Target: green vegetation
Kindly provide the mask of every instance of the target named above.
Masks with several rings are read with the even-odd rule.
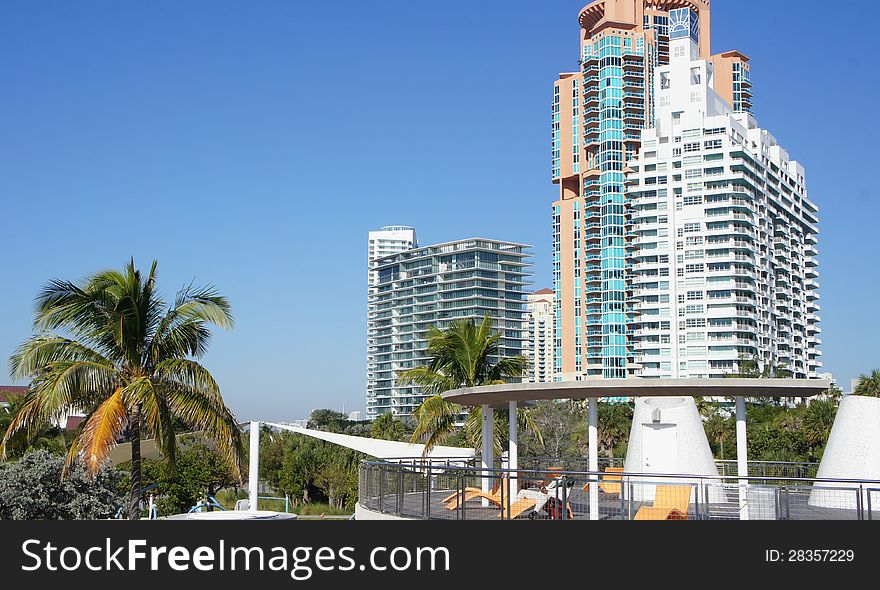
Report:
[[[300,504],[291,511],[299,515],[308,516],[335,515],[350,515],[353,511],[353,506],[349,508],[340,509],[325,503],[314,503],[310,504]]]
[[[390,414],[381,414],[371,425],[370,435],[372,438],[395,441],[403,441],[407,435],[407,426],[403,421],[394,417]]]
[[[278,496],[289,496],[294,507],[318,503],[324,503],[339,511],[353,511],[358,491],[358,466],[365,456],[349,449],[309,437],[288,432],[276,433],[267,431],[261,435],[260,462],[262,480],[266,481]]]
[[[186,435],[180,441],[182,447],[177,453],[176,460],[173,466],[163,461],[143,461],[142,482],[145,487],[157,484],[153,491],[156,495],[159,514],[166,515],[182,513],[186,512],[201,499],[207,496],[216,497],[222,489],[234,494],[238,492],[239,480],[223,457],[193,435]],[[234,501],[230,507],[234,507]]]
[[[858,384],[853,392],[855,395],[875,397],[880,397],[880,370],[875,369],[869,374],[864,374],[860,375]]]
[[[588,451],[588,407],[584,400],[544,400],[538,402],[529,412],[542,435],[541,439],[528,432],[520,440],[520,456],[577,457],[586,455]],[[598,438],[599,454],[608,457],[618,457],[625,456],[627,444],[633,413],[632,403],[603,403],[598,403],[598,417],[599,423]]]
[[[51,418],[67,410],[86,411],[87,418],[68,451],[65,474],[74,462],[82,462],[87,472],[96,476],[119,440],[126,439],[131,443],[132,453],[128,518],[138,519],[141,496],[141,467],[140,444],[142,434],[154,437],[164,457],[173,466],[176,458],[175,417],[205,433],[238,476],[244,451],[236,420],[224,403],[218,385],[207,369],[195,360],[206,352],[210,337],[209,325],[231,328],[232,318],[228,301],[211,288],[184,287],[169,307],[156,292],[156,261],[145,277],[131,261],[123,270],[105,270],[93,274],[79,284],[63,280],[50,280],[37,297],[34,324],[36,334],[22,344],[9,360],[13,379],[30,381],[30,385],[0,444],[0,455],[4,455],[15,435],[30,441],[49,424]]]
[[[738,360],[738,368],[736,372],[725,375],[726,377],[731,378],[791,378],[792,372],[783,365],[777,365],[774,363],[763,364],[757,357],[751,357],[743,355]]]
[[[44,449],[53,454],[62,454],[66,452],[69,442],[68,438],[63,430],[56,426],[46,424],[28,440],[22,432],[13,433],[9,438],[6,448],[7,459],[13,459],[20,458],[28,450]],[[23,405],[23,396],[7,391],[0,391],[7,400],[9,406],[0,408],[0,440],[2,440],[14,418]]]
[[[93,476],[78,468],[73,470],[62,480],[61,474],[66,465],[63,456],[51,454],[48,450],[38,450],[27,453],[19,461],[0,464],[0,519],[32,520],[37,519],[93,519],[112,518],[121,504],[123,496],[120,484],[122,473],[114,469],[99,469]]]
[[[839,398],[831,395],[826,399],[816,399],[807,404],[801,404],[790,407],[773,402],[747,403],[749,460],[815,462],[821,459],[836,414]],[[584,402],[570,401],[541,401],[532,409],[533,417],[544,435],[544,444],[539,444],[533,437],[525,436],[520,442],[522,456],[537,455],[560,457],[585,455],[588,451],[587,442],[587,410]],[[599,455],[609,457],[625,457],[633,413],[632,404],[601,402],[599,406],[598,435]],[[703,423],[712,452],[717,459],[736,459],[735,417],[721,404],[698,399],[698,409],[702,405]]]

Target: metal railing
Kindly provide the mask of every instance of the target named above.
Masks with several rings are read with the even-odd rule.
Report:
[[[815,478],[818,472],[819,462],[748,461],[748,476],[759,478],[797,478],[804,479]],[[578,457],[530,456],[519,458],[518,465],[520,469],[536,470],[559,469],[582,472],[589,471],[588,457]],[[429,462],[436,467],[453,466],[481,467],[479,458],[432,457],[430,459],[401,457],[387,460],[390,462],[424,466]],[[737,460],[715,460],[719,475],[726,478],[737,476]],[[623,468],[626,460],[621,457],[598,457],[598,467],[601,472],[610,467]],[[496,458],[495,466],[500,468],[504,466],[502,458]]]
[[[442,520],[548,519],[553,520],[656,520],[675,519],[698,520],[880,520],[880,481],[821,479],[796,475],[814,469],[810,464],[775,462],[751,462],[750,470],[782,473],[741,478],[730,473],[714,476],[623,472],[622,459],[600,459],[600,471],[572,469],[582,458],[554,460],[557,464],[549,466],[550,458],[523,458],[519,469],[481,469],[470,460],[433,458],[429,460],[412,459],[408,462],[366,461],[360,465],[359,503],[364,509],[404,518]],[[731,462],[723,461],[723,470]]]

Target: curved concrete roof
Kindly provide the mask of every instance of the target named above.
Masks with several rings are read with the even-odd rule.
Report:
[[[810,397],[824,392],[831,386],[830,380],[821,379],[743,379],[739,378],[717,379],[659,379],[628,378],[624,379],[587,379],[579,381],[544,383],[516,383],[456,389],[443,393],[442,397],[448,401],[468,406],[489,405],[495,407],[506,407],[509,401],[523,402],[553,399],[581,399],[599,397],[633,397],[688,396],[743,397]]]

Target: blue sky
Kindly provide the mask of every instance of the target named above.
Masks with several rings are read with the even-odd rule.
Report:
[[[170,298],[184,282],[212,283],[232,300],[238,326],[218,335],[205,361],[222,385],[228,402],[241,418],[293,419],[319,406],[361,410],[364,404],[366,231],[387,224],[415,225],[423,244],[477,235],[535,244],[536,289],[550,284],[550,205],[557,191],[549,179],[549,105],[556,73],[577,68],[579,1],[315,2],[262,1],[108,2],[4,2],[0,11],[0,193],[2,204],[0,318],[0,356],[7,357],[30,333],[33,296],[50,277],[73,278],[135,258],[143,267],[158,258],[161,287]],[[858,34],[816,34],[828,22],[819,2],[713,1],[713,52],[737,48],[751,57],[757,117],[807,169],[809,194],[820,206],[820,277],[825,367],[842,382],[879,365],[878,340],[876,232],[880,203],[876,180],[877,96],[880,92],[872,37]],[[880,16],[878,4],[865,0],[859,14]]]

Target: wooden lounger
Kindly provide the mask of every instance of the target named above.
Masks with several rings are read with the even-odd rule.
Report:
[[[509,514],[505,506],[501,506],[501,512],[498,517],[503,519],[508,518],[512,520],[516,518],[525,512],[534,508],[537,504],[538,500],[530,498],[523,498],[512,503],[510,507]]]
[[[465,488],[463,498],[461,492],[456,492],[444,499],[445,508],[449,510],[455,510],[463,503],[476,498],[483,498],[499,507],[502,505],[501,483],[502,479],[496,479],[495,483],[491,491],[487,493],[479,488],[471,487]],[[505,479],[505,492],[509,494],[509,485],[506,484],[506,477]]]
[[[607,494],[610,494],[619,496],[621,492],[622,473],[624,472],[624,467],[607,467],[604,472],[609,475],[604,475],[598,484],[600,489]],[[590,483],[586,483],[582,488],[585,492],[589,490]]]
[[[692,486],[688,485],[667,485],[657,484],[653,506],[640,508],[636,514],[633,520],[687,520]]]
[[[541,471],[548,475],[540,482],[538,487],[543,487],[548,485],[559,477],[558,472],[565,470],[560,466],[551,466]]]

